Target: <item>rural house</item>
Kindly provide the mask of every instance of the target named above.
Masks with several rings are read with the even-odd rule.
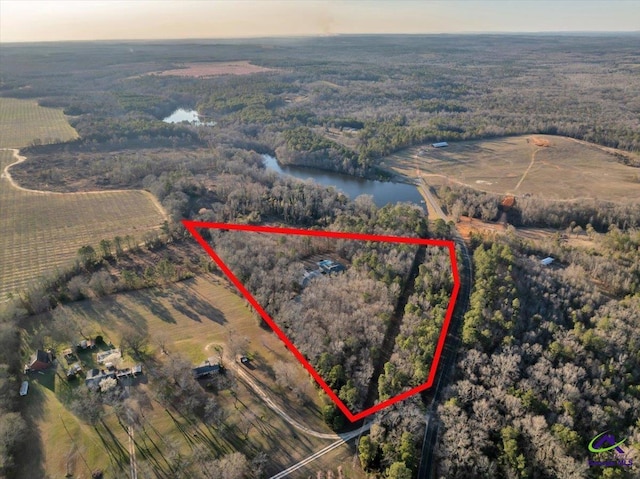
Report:
[[[300,283],[303,288],[307,286],[311,280],[324,274],[338,273],[346,270],[345,266],[339,263],[329,259],[325,259],[317,263],[318,269],[311,271],[305,271],[304,275]]]
[[[205,361],[203,364],[192,369],[194,379],[201,379],[212,375],[221,371],[221,364],[210,364],[209,361]]]
[[[319,268],[319,271],[324,274],[336,273],[344,271],[345,267],[341,264],[327,259],[328,260],[323,260],[317,263]]]
[[[51,352],[38,349],[32,356],[30,359],[30,361],[25,369],[32,371],[39,371],[47,369],[52,365],[53,358]]]

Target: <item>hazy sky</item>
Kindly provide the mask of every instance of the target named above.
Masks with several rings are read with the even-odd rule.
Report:
[[[0,0],[0,42],[69,40],[210,38],[333,34],[340,33],[396,33],[497,32],[586,31],[640,31],[640,0],[568,0],[544,1],[514,0],[491,1],[477,0],[457,1],[405,0],[286,0],[282,1],[260,0],[115,0],[103,1],[81,0]]]

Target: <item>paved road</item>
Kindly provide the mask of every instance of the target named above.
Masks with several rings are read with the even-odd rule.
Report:
[[[449,328],[439,367],[435,386],[423,396],[431,401],[425,416],[425,432],[418,475],[418,479],[431,479],[435,468],[434,457],[434,452],[437,441],[439,424],[434,415],[435,408],[441,396],[443,388],[452,381],[460,339],[458,334],[464,315],[468,308],[473,279],[472,261],[467,247],[464,241],[457,231],[454,231],[454,241],[461,252],[460,276],[461,286]],[[430,191],[424,179],[420,178],[418,188],[425,199],[440,218],[446,221],[450,219],[442,210],[439,204]]]

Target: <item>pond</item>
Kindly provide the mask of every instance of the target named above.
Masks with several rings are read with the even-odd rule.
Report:
[[[187,122],[196,126],[214,126],[217,122],[205,122],[201,121],[198,112],[194,110],[189,110],[180,108],[176,110],[170,115],[163,119],[162,121],[166,123],[178,123]]]
[[[403,183],[385,182],[364,179],[342,174],[309,167],[293,166],[281,166],[275,157],[263,154],[264,164],[267,169],[285,175],[304,180],[311,179],[324,186],[332,186],[341,191],[352,199],[362,194],[371,195],[376,206],[381,207],[389,203],[402,202],[409,202],[421,205],[425,202],[415,186]]]

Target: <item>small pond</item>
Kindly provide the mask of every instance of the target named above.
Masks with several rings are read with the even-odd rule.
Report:
[[[332,186],[341,191],[352,199],[362,194],[371,195],[375,204],[380,207],[390,203],[401,202],[409,202],[421,205],[425,202],[415,186],[402,183],[386,182],[364,179],[342,174],[309,167],[293,166],[281,166],[275,157],[263,154],[264,164],[267,169],[282,174],[305,180],[310,179],[324,186]]]
[[[162,121],[166,123],[178,123],[187,122],[196,126],[214,126],[217,122],[203,122],[200,118],[198,112],[194,110],[189,110],[180,108],[176,110],[170,115],[163,119]]]

